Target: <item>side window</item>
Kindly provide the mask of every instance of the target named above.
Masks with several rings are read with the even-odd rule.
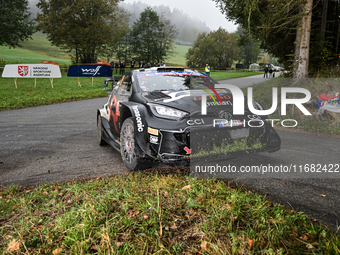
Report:
[[[118,93],[122,95],[130,95],[132,91],[131,90],[132,81],[131,76],[132,75],[126,74],[120,85],[120,88]]]

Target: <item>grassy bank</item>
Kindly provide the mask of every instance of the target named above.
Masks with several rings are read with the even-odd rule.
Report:
[[[272,119],[295,119],[298,123],[297,128],[309,131],[340,135],[340,114],[336,113],[326,112],[322,115],[318,114],[318,96],[322,94],[327,94],[330,96],[335,96],[335,92],[340,92],[340,87],[337,79],[312,79],[305,81],[301,81],[297,83],[291,79],[273,79],[264,83],[253,86],[253,97],[256,101],[260,102],[265,109],[270,109],[272,105],[272,87],[278,87],[278,106],[276,111],[268,117]],[[307,103],[303,104],[304,106],[312,115],[306,116],[296,107],[288,104],[286,116],[281,114],[281,87],[291,87],[306,88],[311,94],[311,100]],[[299,98],[306,96],[302,94],[292,93],[288,93],[287,98]],[[243,89],[244,93],[247,94],[247,89]],[[289,124],[293,125],[294,123]]]
[[[222,181],[207,179],[191,179],[184,174],[166,175],[145,172],[125,175],[120,175],[88,181],[46,185],[30,188],[21,188],[13,186],[0,192],[0,251],[3,255],[6,252],[33,254],[182,254],[333,254],[339,253],[340,241],[336,235],[316,222],[307,220],[305,215],[291,211],[265,200],[265,198],[248,191],[230,188]]]
[[[107,96],[107,92],[103,90],[103,84],[104,78],[94,78],[94,83],[92,87],[92,78],[79,78],[81,87],[78,86],[78,78],[71,77],[67,77],[65,72],[62,78],[53,80],[53,89],[49,79],[37,79],[37,83],[36,88],[34,79],[18,79],[17,82],[18,89],[15,88],[14,79],[10,78],[0,78],[0,110],[6,110],[22,108],[43,105],[95,98]]]
[[[220,80],[229,79],[235,78],[252,76],[260,74],[263,74],[263,72],[256,72],[242,71],[238,71],[234,70],[236,71],[221,71],[211,72],[211,74],[210,76],[214,79],[218,81]]]

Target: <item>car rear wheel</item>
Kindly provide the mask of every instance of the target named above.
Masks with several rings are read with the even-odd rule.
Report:
[[[104,139],[103,141],[103,136],[102,123],[100,114],[98,114],[97,119],[97,139],[100,146],[107,145],[107,143],[106,143]]]
[[[128,170],[133,171],[144,169],[144,165],[138,155],[138,148],[136,147],[135,138],[135,130],[134,123],[132,119],[133,118],[127,118],[123,123],[120,134],[120,143],[121,153],[122,159],[125,165]]]

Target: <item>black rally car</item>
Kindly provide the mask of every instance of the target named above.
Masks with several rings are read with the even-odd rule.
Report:
[[[192,158],[200,157],[215,156],[216,151],[225,157],[230,157],[236,154],[263,151],[273,152],[279,150],[281,141],[279,137],[269,122],[265,121],[266,117],[253,115],[245,105],[244,115],[233,115],[233,98],[231,92],[226,89],[214,89],[217,82],[211,78],[197,71],[176,67],[155,67],[155,68],[132,70],[126,73],[116,86],[113,79],[112,90],[109,95],[108,101],[103,108],[97,110],[97,125],[98,141],[100,145],[108,144],[120,152],[125,165],[129,170],[143,169],[152,162],[156,161],[167,164],[188,164]],[[206,112],[202,111],[202,97],[206,98]],[[256,101],[254,105],[258,110],[260,106]],[[236,144],[240,149],[229,146]],[[216,150],[216,146],[223,149]],[[108,85],[106,80],[104,87]]]

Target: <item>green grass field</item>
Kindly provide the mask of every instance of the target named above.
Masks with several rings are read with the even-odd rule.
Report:
[[[24,63],[39,63],[43,60],[57,62],[61,65],[71,65],[70,59],[67,53],[54,46],[51,46],[51,43],[46,39],[46,35],[38,32],[32,36],[33,40],[30,40],[22,42],[22,47],[15,48],[11,48],[3,46],[0,46],[0,60],[7,64]]]
[[[53,61],[54,62],[58,62],[60,66],[61,65],[70,65],[71,61],[66,59],[53,57],[22,48],[10,48],[2,46],[0,46],[0,61],[2,61],[6,63],[7,64],[28,63],[39,63],[43,60]]]
[[[185,56],[187,52],[190,47],[190,46],[179,45],[175,45],[175,48],[176,54],[171,56],[165,61],[168,63],[175,64],[179,65],[184,66],[186,65]]]
[[[69,65],[71,64],[70,58],[67,52],[64,51],[55,46],[52,46],[50,42],[47,40],[46,35],[40,32],[36,32],[32,37],[34,39],[22,42],[22,48],[15,48],[9,49],[8,47],[0,46],[0,59],[6,63],[30,63],[41,62],[41,60],[49,60],[64,65],[64,64]],[[185,55],[190,47],[182,45],[175,45],[175,52],[177,52],[165,61],[168,63],[184,66],[185,64]]]
[[[52,46],[50,41],[47,40],[46,36],[47,35],[40,32],[37,32],[32,36],[33,40],[29,40],[22,43],[23,48],[34,52],[53,57],[68,60],[70,59],[68,53],[55,46]]]

